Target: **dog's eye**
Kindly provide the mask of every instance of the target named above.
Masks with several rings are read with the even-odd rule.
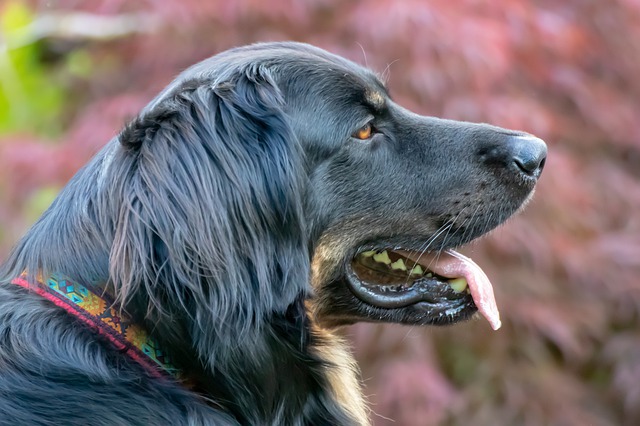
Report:
[[[367,124],[357,130],[352,136],[357,139],[364,140],[370,139],[372,136],[374,131],[373,127],[371,123],[367,123]]]

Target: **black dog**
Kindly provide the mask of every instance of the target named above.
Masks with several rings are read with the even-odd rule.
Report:
[[[500,325],[490,285],[476,265],[451,250],[493,229],[520,208],[531,195],[547,154],[544,143],[530,135],[485,125],[418,116],[395,104],[373,72],[312,46],[294,43],[257,44],[224,52],[185,71],[76,176],[14,250],[0,272],[0,418],[1,424],[118,424],[347,425],[368,423],[352,359],[340,339],[332,334],[329,327],[365,320],[411,324],[447,324],[468,318],[479,309],[496,329]],[[131,332],[110,334],[99,321],[119,327],[126,317],[168,353],[145,354],[118,339],[131,337]],[[94,295],[109,316],[97,319],[75,307]],[[59,295],[65,291],[83,293],[70,305]],[[155,359],[162,361],[156,369],[149,363]]]

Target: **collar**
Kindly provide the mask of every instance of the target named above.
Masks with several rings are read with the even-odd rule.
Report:
[[[95,332],[105,338],[117,349],[124,352],[155,377],[178,377],[178,371],[173,365],[170,356],[161,348],[156,339],[149,335],[145,329],[136,324],[126,312],[115,309],[113,301],[102,288],[83,283],[74,282],[63,277],[58,274],[54,274],[46,280],[39,276],[33,283],[27,280],[26,272],[18,278],[14,279],[12,283],[37,293],[50,301],[87,325]]]

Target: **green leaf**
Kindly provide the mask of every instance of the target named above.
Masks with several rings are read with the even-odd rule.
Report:
[[[43,64],[40,58],[41,46],[32,35],[29,25],[33,22],[34,16],[24,3],[13,0],[0,10],[0,134],[19,131],[31,132],[42,135],[51,135],[60,132],[60,120],[64,98],[64,89],[52,79],[52,70]]]

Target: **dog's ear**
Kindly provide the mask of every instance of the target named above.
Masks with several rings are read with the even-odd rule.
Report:
[[[112,190],[117,220],[110,260],[110,272],[114,287],[124,303],[147,299],[148,318],[170,314],[174,319],[185,315],[186,331],[206,335],[198,337],[204,347],[209,342],[238,342],[248,330],[259,330],[259,323],[272,312],[284,312],[289,304],[307,288],[309,259],[303,215],[303,193],[305,181],[300,147],[283,111],[283,97],[267,70],[256,68],[239,73],[223,83],[190,81],[127,126],[119,136],[121,146],[111,170],[117,183]]]

